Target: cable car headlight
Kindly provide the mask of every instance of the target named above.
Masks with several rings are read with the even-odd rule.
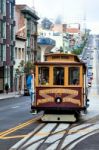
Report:
[[[55,97],[55,102],[57,103],[61,103],[62,101],[61,97],[57,97],[56,99]]]

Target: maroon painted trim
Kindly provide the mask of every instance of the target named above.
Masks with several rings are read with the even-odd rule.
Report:
[[[82,106],[82,102],[83,104],[84,99],[82,99],[82,87],[55,87],[57,88],[53,87],[37,87],[36,90],[36,103],[37,107],[43,107],[54,108],[54,107],[58,109],[59,108],[64,108],[69,109],[67,108],[71,109],[76,107],[77,108],[83,107]],[[56,103],[57,96],[58,97],[62,98],[61,99],[61,103]],[[54,92],[52,92],[44,93],[44,96],[43,94],[39,94],[43,92],[43,89],[45,92],[45,90],[48,91],[46,90],[50,91],[50,90]],[[50,97],[51,98],[52,98],[54,99],[50,101]],[[71,92],[76,92],[76,96],[74,93]],[[47,98],[49,99],[47,102],[46,99]],[[54,91],[54,89],[55,90],[55,94]],[[71,100],[68,99],[71,98]],[[56,91],[57,89],[57,93]],[[40,92],[41,90],[42,92]],[[72,99],[73,97],[73,101]],[[45,102],[44,100],[45,98]],[[37,104],[38,102],[38,106]]]
[[[65,107],[57,107],[59,108],[55,107],[43,107],[31,106],[31,109],[41,110],[39,111],[43,110],[41,111],[53,111],[51,110],[58,111],[63,111],[61,110],[66,111],[76,111],[85,110],[86,109],[85,105],[84,107],[73,107],[69,108]]]
[[[86,65],[84,63],[80,62],[70,62],[72,63],[68,62],[69,63],[65,62],[60,62],[62,61],[58,62],[50,62],[44,61],[46,62],[36,62],[35,65],[75,65],[73,66],[78,65]]]

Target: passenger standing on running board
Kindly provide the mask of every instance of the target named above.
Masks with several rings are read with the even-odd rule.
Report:
[[[32,70],[31,69],[30,73],[27,78],[26,82],[27,88],[28,88],[31,100],[31,104],[35,103],[34,102],[34,71]]]

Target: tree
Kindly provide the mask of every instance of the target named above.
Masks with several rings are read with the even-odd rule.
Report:
[[[30,61],[26,62],[26,65],[24,61],[25,60],[22,60],[19,65],[17,69],[16,67],[16,74],[18,75],[22,75],[24,72],[27,76],[29,74],[31,69],[34,69],[34,64]]]
[[[31,69],[34,69],[34,64],[30,61],[29,61],[25,64],[24,68],[24,72],[28,75],[29,74]]]
[[[65,52],[63,50],[63,47],[61,45],[59,51],[61,52]]]
[[[22,75],[24,72],[24,60],[22,60],[19,65],[17,69],[16,67],[16,75]]]

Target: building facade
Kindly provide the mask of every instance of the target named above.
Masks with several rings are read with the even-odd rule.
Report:
[[[15,40],[14,29],[15,25],[14,14],[15,0],[1,0],[0,3],[0,92],[4,92],[5,86],[5,85],[7,82],[9,86],[9,90],[12,91],[13,91],[13,73],[14,57],[14,52]]]
[[[15,91],[19,91],[19,94],[23,94],[24,88],[24,72],[23,68],[24,67],[25,55],[25,44],[26,40],[21,38],[17,36],[16,35],[16,39],[15,54],[14,52],[15,56],[14,54],[15,59],[14,72],[14,87]],[[21,64],[23,64],[23,66],[22,66]]]
[[[15,13],[16,27],[15,31],[16,37],[15,56],[14,76],[15,78],[15,89],[21,93],[22,94],[24,90],[24,81],[25,75],[22,71],[21,72],[22,68],[20,64],[23,60],[25,65],[28,61],[35,63],[33,62],[36,61],[37,49],[37,22],[39,18],[36,14],[36,12],[32,9],[26,5],[16,5],[15,8]],[[19,73],[16,72],[16,69],[19,70]]]
[[[70,23],[72,24],[67,24],[66,34],[65,38],[66,37],[67,42],[65,43],[69,43],[67,45],[67,49],[72,50],[76,48],[78,47],[76,46],[80,46],[81,42],[81,35],[80,24],[78,23]]]
[[[40,37],[44,37],[53,39],[55,41],[55,45],[53,49],[51,50],[54,52],[60,49],[61,47],[65,53],[64,45],[65,41],[64,36],[65,31],[66,33],[66,24],[53,24],[53,25],[50,30],[46,30],[42,29],[42,28],[39,24],[38,32],[40,36]]]
[[[25,59],[26,63],[27,61],[31,61],[34,62],[36,58],[35,55],[36,57],[37,49],[37,26],[39,18],[36,13],[35,10],[32,9],[26,5],[16,5],[16,11],[17,15],[16,22],[18,22],[18,26],[16,27],[17,29],[17,35],[21,37],[21,36],[25,36],[23,37],[26,38],[26,48],[25,46],[26,54],[26,59],[25,57],[26,61]]]

